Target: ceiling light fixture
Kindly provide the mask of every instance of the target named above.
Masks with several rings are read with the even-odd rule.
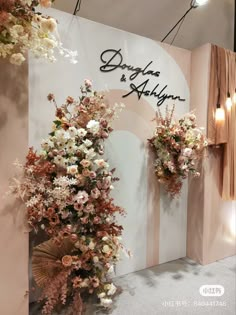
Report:
[[[216,49],[216,70],[217,86],[218,90],[217,101],[215,115],[215,120],[216,126],[219,126],[224,123],[225,119],[225,112],[223,108],[221,108],[220,101],[221,97],[220,96],[221,93],[220,88],[219,69],[219,64],[218,66],[219,59],[218,52]]]
[[[207,0],[193,0],[191,4],[192,6],[196,7],[204,5],[209,1]]]
[[[73,15],[75,15],[80,11],[81,5],[82,0],[77,0]]]
[[[229,90],[230,80],[230,66],[229,55],[227,55],[227,73],[228,71],[227,82],[228,89],[227,93],[226,106],[228,111],[230,111],[232,106],[232,102],[231,97]]]
[[[232,102],[230,94],[230,92],[227,92],[226,106],[228,111],[230,111],[230,110],[232,106]]]
[[[186,16],[191,10],[196,8],[207,3],[209,1],[207,0],[191,0],[190,5],[190,7],[185,13],[171,29],[167,34],[161,41],[161,42],[165,42],[164,41],[173,31],[185,18]]]
[[[215,121],[218,122],[223,122],[225,119],[225,113],[223,107],[222,109],[219,103],[217,105],[215,116]]]

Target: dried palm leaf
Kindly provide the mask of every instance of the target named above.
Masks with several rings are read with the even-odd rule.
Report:
[[[64,269],[64,268],[61,262],[62,257],[70,254],[73,248],[73,244],[68,240],[66,240],[59,246],[54,243],[53,240],[49,240],[44,242],[33,249],[32,260],[32,270],[33,276],[37,285],[42,288],[53,278],[61,271]]]

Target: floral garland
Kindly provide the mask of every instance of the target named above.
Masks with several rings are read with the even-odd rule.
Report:
[[[68,303],[71,302],[72,314],[82,314],[83,308],[82,299],[89,294],[96,294],[100,301],[100,306],[109,307],[112,302],[111,296],[116,293],[116,288],[109,278],[109,275],[119,258],[119,252],[123,247],[120,242],[123,228],[117,224],[115,217],[116,213],[124,215],[124,210],[113,203],[110,193],[117,178],[113,176],[115,169],[109,170],[109,163],[98,156],[104,155],[103,141],[108,138],[111,131],[111,122],[124,106],[116,104],[111,108],[104,100],[104,96],[92,91],[90,81],[85,79],[85,86],[81,87],[82,95],[78,102],[69,96],[61,107],[57,106],[54,95],[50,94],[47,98],[56,106],[56,118],[53,124],[53,129],[48,138],[41,142],[42,152],[37,153],[30,147],[24,167],[17,163],[23,171],[22,177],[15,180],[15,184],[11,187],[11,191],[26,204],[28,222],[35,232],[41,231],[50,239],[34,248],[32,260],[32,269],[35,281],[42,290],[42,300],[44,301],[43,314],[51,314],[55,307],[61,304],[70,307]]]
[[[164,118],[159,110],[156,115],[156,120],[157,126],[154,135],[151,139],[148,139],[150,145],[155,155],[155,173],[160,183],[164,185],[165,190],[169,193],[171,197],[179,196],[183,184],[183,180],[187,178],[189,174],[193,174],[196,177],[201,176],[197,169],[198,162],[202,156],[203,150],[207,145],[207,141],[205,137],[202,133],[202,128],[198,128],[196,124],[196,116],[192,113],[187,114],[177,121],[174,121],[173,116],[175,107],[173,106],[171,110],[165,109],[167,110]]]
[[[25,60],[24,56],[27,51],[31,51],[36,58],[43,58],[52,62],[56,61],[54,54],[57,48],[60,54],[70,58],[72,63],[76,63],[77,52],[73,52],[63,47],[58,35],[57,28],[57,23],[54,18],[45,16],[38,12],[36,7],[40,5],[45,8],[49,8],[54,0],[0,0],[0,57],[9,59],[10,63],[17,65],[21,65]]]

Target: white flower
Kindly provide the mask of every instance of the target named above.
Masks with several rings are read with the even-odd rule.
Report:
[[[185,148],[183,151],[183,155],[187,157],[190,157],[192,153],[192,149],[190,148]]]
[[[77,129],[73,126],[71,127],[69,127],[68,131],[70,135],[72,138],[76,137],[77,133]]]
[[[94,256],[93,258],[93,262],[96,263],[100,262],[99,261],[99,260],[98,256]],[[105,293],[104,292],[104,294],[105,294]]]
[[[48,151],[50,148],[54,147],[54,144],[51,140],[47,139],[45,140],[43,140],[41,144],[41,146],[44,150]]]
[[[41,229],[44,230],[45,229],[45,225],[43,224],[41,224]]]
[[[107,293],[103,292],[99,294],[98,293],[98,298],[100,298],[100,299],[105,297],[107,295],[105,294]],[[96,257],[96,256],[95,255],[95,257]]]
[[[67,153],[71,154],[76,152],[78,147],[76,146],[75,142],[71,141],[69,141],[66,146]]]
[[[102,168],[108,168],[109,166],[109,164],[102,159],[98,159],[93,162],[99,167]]]
[[[108,274],[109,275],[115,274],[114,273],[114,267],[115,266],[111,265],[107,272]]]
[[[96,153],[92,147],[91,149],[90,149],[85,152],[86,154],[86,159],[90,160],[94,158],[96,155]]]
[[[112,300],[108,298],[101,298],[100,302],[103,307],[108,307],[112,304]]]
[[[88,244],[89,249],[94,250],[95,246],[95,243],[92,241],[90,241],[89,246]]]
[[[73,178],[71,178],[71,179],[66,176],[62,176],[55,178],[53,182],[55,186],[56,185],[63,187],[66,187],[71,185],[75,185],[77,184],[77,180]]]
[[[48,49],[52,49],[56,47],[57,43],[51,39],[47,38],[44,38],[42,44]]]
[[[28,5],[29,7],[32,3],[32,0],[21,0],[21,3],[24,5]]]
[[[94,133],[94,135],[98,133],[100,126],[99,122],[94,120],[90,120],[87,124],[87,126],[86,126],[93,135]]]
[[[65,142],[70,139],[70,135],[69,132],[68,132],[64,130],[60,129],[61,130],[56,130],[55,135],[55,136],[57,140],[57,141],[64,142]]]
[[[56,145],[59,150],[61,150],[65,149],[65,145],[66,145],[64,141],[60,142],[56,142]]]
[[[87,147],[83,144],[81,144],[78,148],[78,150],[86,154],[88,151]]]
[[[106,237],[105,235],[102,239],[103,241],[107,241],[108,239],[107,235]]]
[[[29,199],[26,203],[26,207],[32,207],[38,203],[40,199],[40,196],[36,195],[38,196],[34,196]]]
[[[108,295],[114,295],[117,289],[115,285],[112,283],[111,283],[108,288],[107,296]]]
[[[104,245],[102,251],[103,253],[108,254],[110,253],[111,249],[108,245]]]
[[[83,143],[84,143],[86,147],[88,147],[92,146],[93,143],[91,143],[93,142],[88,139],[84,140]]]
[[[51,18],[47,19],[43,18],[41,20],[41,26],[43,31],[47,33],[47,32],[51,32],[51,33],[55,31],[57,28],[57,23],[55,19]]]
[[[78,165],[70,165],[72,166],[68,166],[67,169],[67,173],[73,175],[77,174],[78,172]]]
[[[84,281],[80,283],[80,287],[83,288],[90,286],[89,285],[89,279],[85,278],[87,279],[82,280]]]
[[[17,54],[12,54],[10,58],[10,63],[14,64],[15,65],[21,65],[25,60],[24,56],[20,53],[15,53]]]
[[[54,163],[57,165],[61,166],[65,166],[65,159],[61,156],[59,155],[54,158]]]
[[[83,128],[81,128],[77,130],[77,133],[80,138],[83,138],[87,133],[87,131]]]
[[[12,37],[16,39],[20,36],[24,34],[24,30],[23,26],[19,25],[15,25],[10,28],[10,33]]]
[[[75,164],[78,160],[78,158],[74,156],[73,156],[71,157],[70,157],[68,161],[70,162],[68,163]]]

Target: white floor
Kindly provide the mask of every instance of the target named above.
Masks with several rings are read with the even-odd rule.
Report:
[[[188,259],[181,259],[160,265],[152,268],[127,275],[116,279],[116,284],[122,287],[123,291],[117,298],[113,310],[108,314],[117,315],[161,315],[170,314],[189,315],[193,314],[232,315],[236,315],[236,305],[235,301],[236,289],[236,255],[216,262],[206,266],[202,266]],[[199,288],[203,285],[210,285],[208,284],[221,285],[224,287],[225,291],[224,295],[220,297],[204,297],[200,295]],[[31,307],[30,315],[37,315],[41,313],[35,307]],[[106,314],[103,312],[99,312],[88,310],[87,315],[98,314]]]

